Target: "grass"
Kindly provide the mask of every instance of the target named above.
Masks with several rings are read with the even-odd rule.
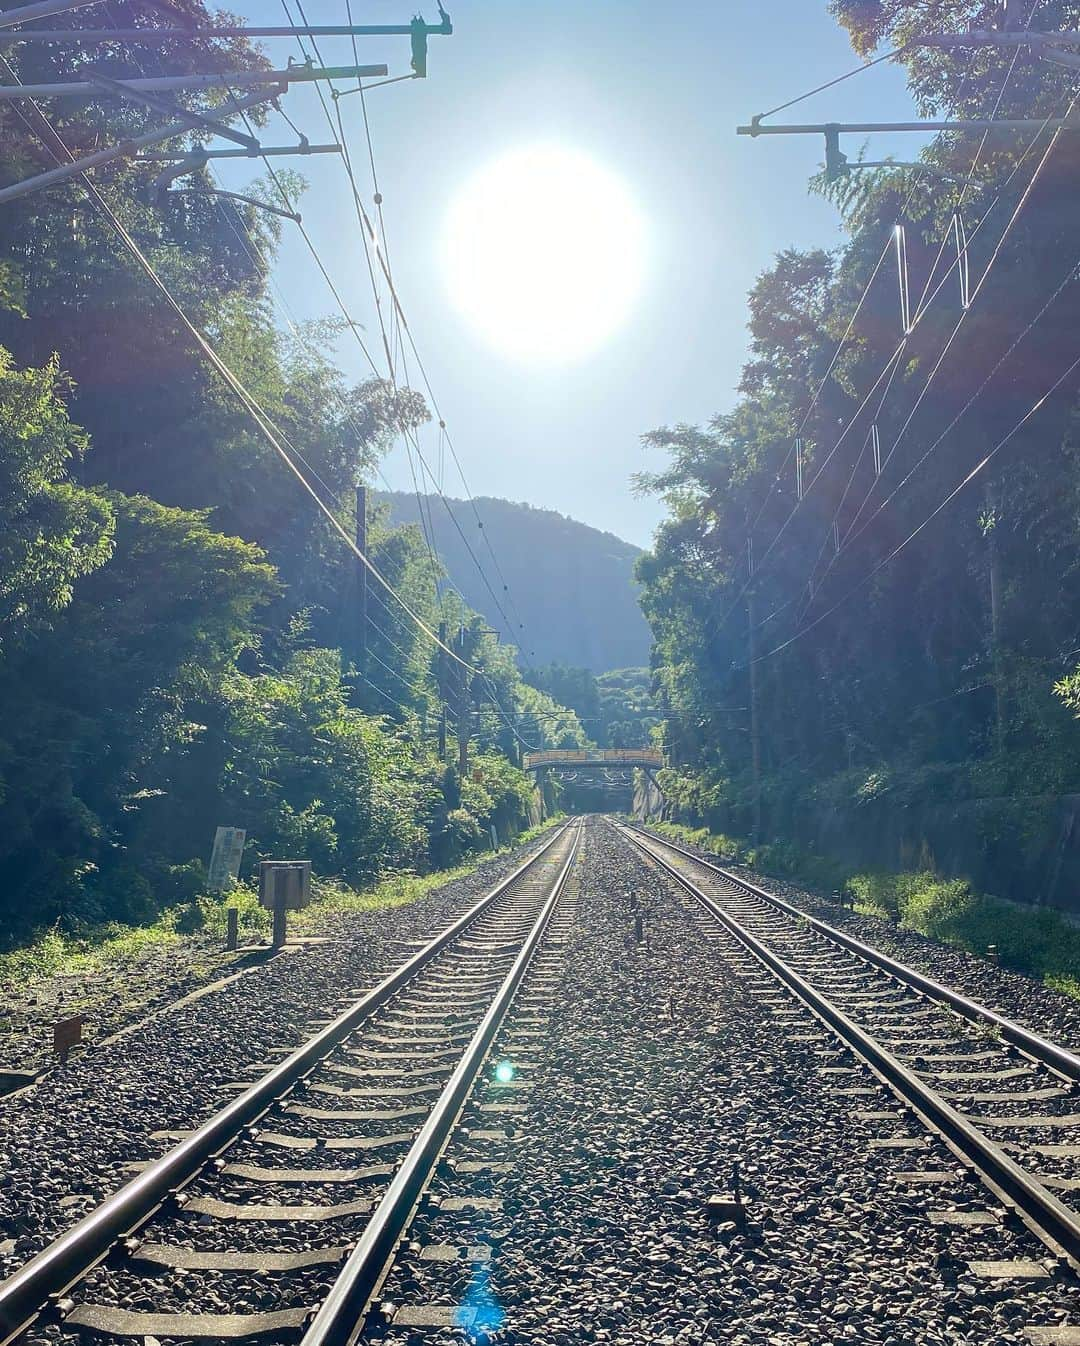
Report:
[[[179,942],[182,937],[176,929],[173,913],[166,913],[150,926],[134,927],[112,922],[90,927],[76,934],[67,934],[54,927],[40,935],[28,946],[0,955],[0,985],[20,985],[42,980],[55,975],[89,973],[138,961],[150,950]]]
[[[731,862],[739,861],[742,857],[744,848],[738,841],[723,834],[714,834],[704,827],[694,829],[683,825],[669,822],[648,823],[651,830],[674,841],[694,846],[701,850],[707,851]]]
[[[228,907],[238,908],[241,944],[270,934],[271,914],[260,906],[255,886],[237,883],[226,895],[202,895],[195,902],[167,909],[152,923],[138,927],[115,922],[88,925],[68,933],[56,927],[45,930],[26,946],[0,955],[0,986],[23,987],[57,976],[112,971],[135,964],[153,950],[179,944],[195,932],[225,944]],[[423,875],[400,873],[387,876],[368,889],[357,891],[334,879],[313,879],[313,903],[305,912],[291,918],[291,928],[299,932],[319,928],[331,914],[386,909],[414,903],[436,888],[470,874],[495,854],[489,851],[473,856],[455,868]],[[559,820],[555,817],[520,834],[513,846],[529,844]]]
[[[1080,930],[1055,909],[1025,907],[974,891],[965,879],[945,879],[929,870],[893,874],[861,873],[848,878],[845,891],[854,898],[856,911],[892,919],[901,926],[984,957],[991,945],[996,947],[998,960],[1002,965],[1042,980],[1047,986],[1080,999]]]
[[[765,874],[792,879],[822,891],[842,891],[860,914],[885,918],[904,928],[982,957],[994,945],[1000,965],[1042,981],[1048,987],[1080,1000],[1080,929],[1057,910],[1023,906],[974,891],[965,879],[947,879],[929,869],[897,872],[869,871],[850,873],[827,856],[806,853],[783,841],[751,848],[734,839],[670,823],[652,825],[656,832],[718,854],[731,861],[743,861]]]

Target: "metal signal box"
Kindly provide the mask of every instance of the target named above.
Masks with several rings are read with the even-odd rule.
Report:
[[[273,910],[281,904],[285,910],[300,910],[309,905],[311,898],[311,861],[261,861],[259,868],[259,888],[260,904],[265,908]]]

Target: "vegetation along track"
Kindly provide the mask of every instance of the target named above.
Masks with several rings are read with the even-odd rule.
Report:
[[[76,1334],[207,1341],[267,1335],[329,1345],[353,1333],[521,986],[533,966],[567,886],[578,849],[581,826],[570,823],[483,899],[377,986],[97,1208],[0,1286],[0,1341],[62,1340]],[[489,1080],[497,1095],[481,1105],[499,1112],[514,1081]],[[278,1273],[267,1292],[265,1272]]]
[[[936,983],[736,875],[644,830],[620,825],[618,830],[698,903],[703,931],[713,938],[733,937],[756,962],[797,997],[969,1167],[1007,1208],[1018,1214],[1054,1255],[1080,1270],[1080,1111],[1076,1110],[1080,1058],[989,1009]],[[935,1211],[934,1221],[974,1227],[999,1221],[994,1211]],[[902,1174],[911,1184],[948,1184],[956,1175],[929,1168]],[[880,1139],[879,1147],[916,1152],[926,1147],[925,1138],[902,1136]],[[993,1266],[999,1274],[1043,1276],[1043,1266]],[[859,1112],[861,1119],[887,1121],[893,1114],[878,1107]],[[848,1091],[855,1105],[878,1091],[855,1086]],[[842,1065],[824,1068],[839,1081],[856,1070]]]

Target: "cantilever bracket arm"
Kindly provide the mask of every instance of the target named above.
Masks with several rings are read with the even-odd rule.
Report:
[[[827,176],[830,181],[860,169],[904,169],[917,170],[946,182],[958,183],[979,190],[985,189],[988,184],[975,179],[969,180],[949,173],[935,165],[922,161],[897,161],[889,159],[877,161],[858,161],[852,162],[842,155],[843,163],[832,169],[827,165]]]
[[[156,195],[159,202],[168,197],[191,194],[196,195],[222,197],[242,202],[299,224],[302,224],[302,217],[299,213],[280,208],[250,196],[222,189],[199,187],[180,187],[169,190],[159,177],[154,186],[158,189]]]
[[[208,150],[200,146],[187,150],[167,151],[148,151],[135,156],[135,162],[165,162],[182,165],[177,175],[197,170],[210,161],[224,159],[277,157],[298,155],[305,156],[336,153],[341,154],[341,144],[311,144],[304,138],[299,145],[279,146],[260,145],[254,150],[236,149]]]
[[[763,114],[754,117],[749,125],[737,126],[736,135],[744,136],[815,134],[825,136],[826,179],[831,182],[847,174],[854,166],[840,150],[839,136],[844,133],[872,134],[886,132],[958,132],[962,133],[1004,131],[1037,132],[1048,130],[1080,131],[1080,118],[1074,117],[1039,119],[988,119],[883,123],[763,124]],[[1070,62],[1080,67],[1080,55],[1071,57]],[[1061,59],[1070,54],[1055,52],[1055,59]]]
[[[165,115],[187,121],[193,129],[207,130],[240,145],[253,152],[257,152],[260,143],[255,137],[237,131],[218,120],[180,107],[168,100],[142,90],[134,89],[130,86],[109,77],[94,72],[87,75],[89,81],[108,91],[137,102]]]
[[[1042,59],[1052,64],[1073,68],[1080,68],[1080,54],[1058,48],[1047,47],[1039,53]]]

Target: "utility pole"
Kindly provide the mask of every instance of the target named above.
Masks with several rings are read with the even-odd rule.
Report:
[[[753,801],[753,841],[760,842],[762,834],[761,732],[759,700],[759,676],[756,659],[755,603],[751,592],[747,599],[750,716],[750,735]]]
[[[748,632],[748,665],[750,708],[750,732],[753,808],[752,832],[755,843],[760,840],[762,828],[761,749],[760,720],[758,694],[758,672],[756,662],[756,625],[753,583],[755,571],[752,532],[747,533],[747,610]]]
[[[987,524],[989,596],[991,632],[991,652],[995,698],[995,748],[999,757],[1004,753],[1006,717],[1001,622],[1001,575],[997,533],[1000,509],[1000,499],[993,484],[988,480],[985,485],[985,513]]]
[[[368,621],[367,604],[368,595],[367,580],[367,565],[360,564],[358,582],[358,650],[361,663],[366,658]],[[356,548],[363,556],[367,557],[367,527],[366,486],[357,485],[355,495],[356,518],[355,525]]]
[[[466,666],[466,631],[463,624],[459,629],[455,644],[456,652],[461,663],[455,665],[456,703],[456,721],[458,744],[458,768],[460,777],[463,782],[468,770],[468,750],[470,726],[469,703],[469,674]]]
[[[447,705],[449,694],[446,647],[447,637],[447,624],[444,620],[439,622],[438,631],[439,646],[436,655],[436,680],[440,701],[440,712],[438,742],[438,753],[440,762],[445,762],[447,750]]]

